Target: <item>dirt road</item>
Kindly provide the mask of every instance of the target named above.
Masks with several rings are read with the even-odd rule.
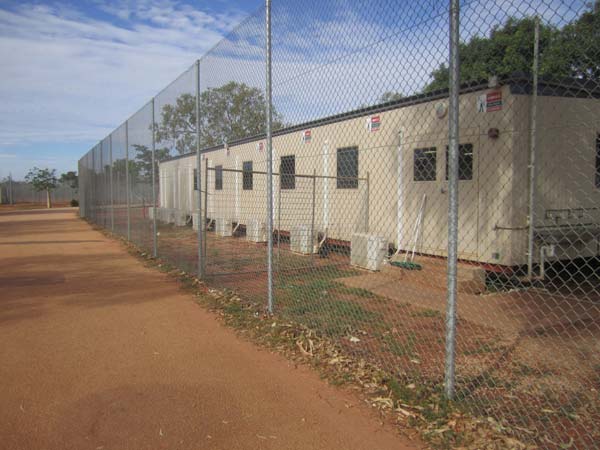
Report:
[[[0,447],[7,449],[320,449],[405,449],[420,447],[398,436],[392,428],[381,426],[372,412],[355,397],[320,380],[316,374],[305,368],[296,369],[284,359],[239,339],[161,273],[145,267],[113,241],[107,239],[77,218],[74,210],[14,211],[0,213]]]

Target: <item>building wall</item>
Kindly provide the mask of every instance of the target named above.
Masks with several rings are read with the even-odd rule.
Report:
[[[446,147],[448,140],[448,114],[439,114],[447,100],[417,104],[375,114],[380,117],[380,127],[374,132],[367,125],[370,115],[311,128],[311,141],[303,140],[304,132],[297,131],[273,137],[274,172],[278,174],[281,156],[295,155],[296,174],[295,189],[281,189],[277,174],[274,181],[274,228],[287,231],[298,225],[305,225],[334,239],[349,240],[353,232],[364,231],[383,236],[395,246],[428,254],[446,256],[447,242],[448,185],[446,179]],[[509,86],[501,87],[502,108],[496,111],[478,112],[478,97],[495,89],[460,95],[461,123],[467,125],[460,128],[460,143],[473,145],[473,179],[459,181],[459,258],[507,266],[526,263],[527,231],[529,132],[529,96],[511,94]],[[589,206],[600,199],[591,174],[588,181],[582,181],[579,174],[593,171],[595,160],[595,135],[578,116],[598,117],[600,108],[591,100],[539,96],[539,132],[538,154],[548,162],[539,173],[537,188],[540,195],[536,217],[542,217],[546,209],[575,204]],[[263,140],[223,148],[203,154],[201,178],[205,178],[205,166],[242,170],[244,161],[253,161],[253,190],[243,190],[243,173],[223,172],[223,190],[215,190],[215,170],[208,170],[208,218],[223,217],[242,223],[266,217],[266,175],[255,172],[266,172],[266,146]],[[195,165],[195,155],[160,163],[161,206],[192,212],[197,201],[190,193]],[[336,177],[338,148],[358,147],[359,186],[351,189],[338,189]],[[436,147],[436,179],[431,181],[414,181],[414,149]],[[564,167],[575,168],[559,184],[551,174],[564,172]],[[578,150],[569,157],[560,149],[573,144]],[[414,232],[425,195],[420,233]],[[489,129],[498,129],[498,138],[488,137]]]

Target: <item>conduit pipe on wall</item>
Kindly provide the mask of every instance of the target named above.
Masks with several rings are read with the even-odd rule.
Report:
[[[397,248],[395,254],[399,254],[404,237],[403,234],[403,226],[402,222],[403,218],[404,202],[404,193],[403,172],[403,156],[402,152],[403,138],[403,132],[399,130],[398,135],[397,158],[397,231]]]

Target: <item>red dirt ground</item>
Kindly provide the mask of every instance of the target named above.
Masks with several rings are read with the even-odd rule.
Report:
[[[400,436],[390,427],[381,425],[372,411],[352,394],[326,384],[310,369],[294,368],[288,361],[237,338],[234,332],[222,326],[213,316],[194,303],[192,297],[179,291],[176,283],[157,271],[144,267],[117,243],[106,238],[76,217],[73,209],[0,212],[0,447],[7,449],[162,449],[406,449],[423,447]]]

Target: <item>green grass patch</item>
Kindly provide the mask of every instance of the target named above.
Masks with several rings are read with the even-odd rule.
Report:
[[[397,356],[403,357],[405,356],[412,357],[416,355],[415,346],[417,341],[416,334],[412,331],[407,334],[407,337],[401,336],[395,336],[388,334],[383,337],[383,340],[390,352],[391,352]]]
[[[411,317],[423,317],[428,318],[439,317],[442,315],[439,311],[427,308],[418,311],[410,313]]]

